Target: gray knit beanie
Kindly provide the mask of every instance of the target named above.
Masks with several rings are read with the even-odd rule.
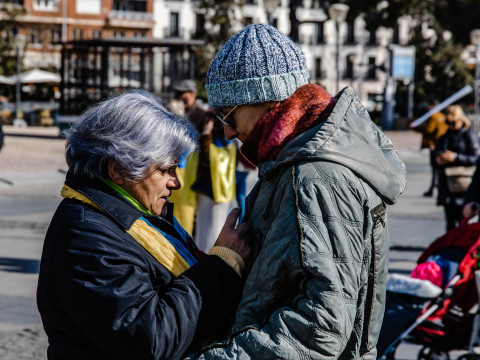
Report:
[[[266,102],[271,101],[281,101],[291,96],[299,87],[308,83],[310,75],[306,65],[305,55],[299,47],[290,39],[274,27],[262,24],[254,24],[245,28],[233,36],[218,53],[212,62],[208,71],[206,87],[209,105],[214,109],[231,106]]]

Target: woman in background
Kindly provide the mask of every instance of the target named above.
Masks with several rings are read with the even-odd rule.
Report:
[[[437,205],[443,205],[445,210],[446,224],[446,229],[449,230],[459,225],[463,217],[462,211],[465,192],[453,192],[449,190],[447,183],[447,178],[445,172],[445,168],[456,166],[470,166],[475,165],[477,158],[479,145],[477,136],[470,129],[470,122],[466,117],[462,109],[459,105],[452,105],[447,108],[446,121],[448,128],[447,132],[442,136],[438,140],[435,147],[436,161],[440,169],[438,189]]]

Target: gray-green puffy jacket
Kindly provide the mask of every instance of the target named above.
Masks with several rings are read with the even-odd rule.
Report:
[[[327,121],[300,135],[285,146],[274,161],[259,165],[259,180],[247,199],[246,215],[248,223],[256,236],[252,250],[252,260],[230,338],[223,343],[210,346],[199,355],[201,359],[375,359],[377,339],[383,318],[389,247],[385,204],[393,204],[406,187],[406,170],[391,142],[374,124],[352,89],[346,88],[339,94],[337,104]]]

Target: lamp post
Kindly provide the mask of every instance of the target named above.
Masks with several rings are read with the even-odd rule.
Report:
[[[331,5],[328,10],[330,18],[335,21],[336,29],[336,52],[335,56],[336,68],[336,92],[340,91],[340,68],[339,64],[340,52],[340,23],[346,19],[349,8],[349,6],[344,4],[337,3]]]
[[[64,0],[62,6],[62,41],[64,44],[67,40],[67,8],[68,0]]]
[[[479,136],[478,135],[479,112],[479,75],[480,71],[479,66],[478,53],[480,45],[480,29],[475,29],[470,32],[471,43],[475,46],[475,71],[474,94],[474,107],[475,111],[474,128],[475,135]]]
[[[263,0],[263,5],[267,15],[267,20],[269,25],[273,25],[273,13],[275,10],[275,9],[279,7],[281,3],[281,0]]]
[[[25,40],[25,36],[21,34],[17,34],[15,37],[15,43],[17,59],[17,63],[16,86],[16,91],[15,114],[15,120],[24,117],[20,116],[21,108],[20,110],[21,100],[21,57]]]

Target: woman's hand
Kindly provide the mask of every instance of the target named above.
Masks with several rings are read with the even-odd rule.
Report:
[[[463,208],[462,212],[463,216],[467,219],[471,219],[472,218],[478,214],[480,209],[480,204],[476,202],[468,202]]]
[[[214,246],[222,246],[231,249],[237,253],[245,260],[247,259],[250,253],[250,247],[248,244],[250,238],[248,234],[248,226],[246,223],[240,224],[237,229],[235,227],[237,220],[241,213],[241,208],[234,208],[229,214],[223,227],[220,233]]]
[[[444,152],[437,155],[436,160],[439,165],[442,165],[450,163],[454,161],[457,157],[457,153],[453,152],[449,150],[445,150]]]

